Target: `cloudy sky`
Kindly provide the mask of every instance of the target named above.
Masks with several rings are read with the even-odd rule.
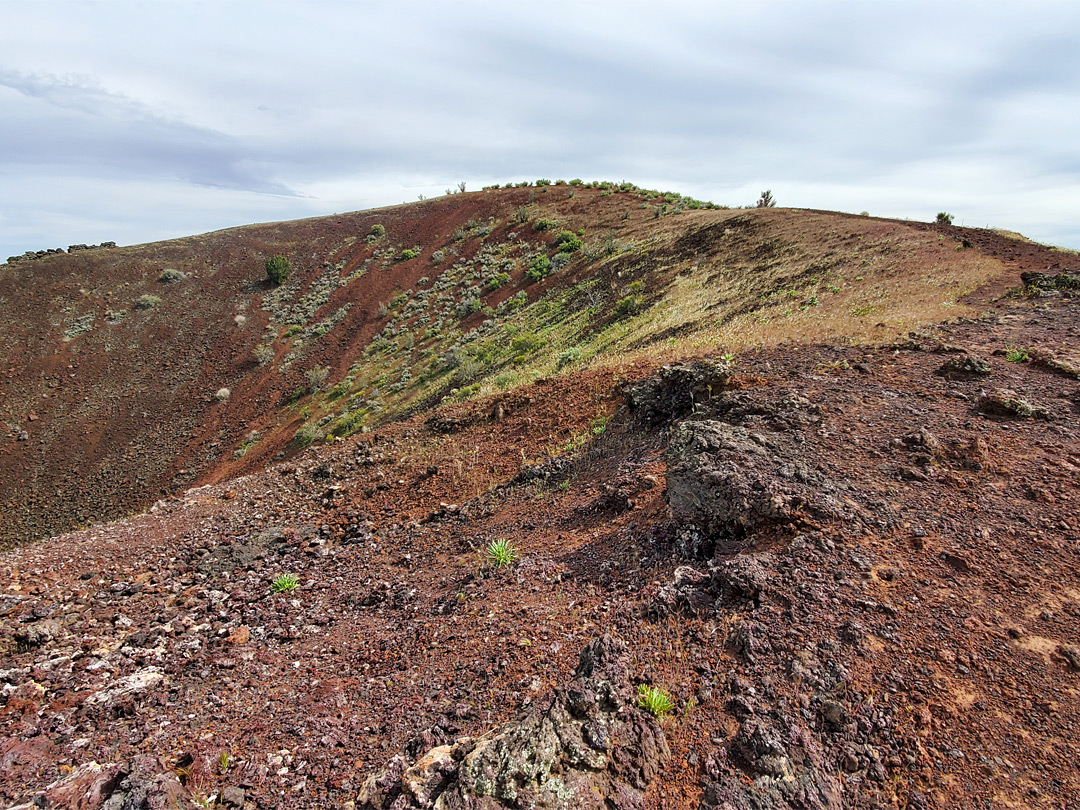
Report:
[[[247,223],[341,212],[435,196],[464,180],[468,187],[541,177],[623,180],[732,205],[750,204],[767,187],[783,206],[823,208],[926,220],[945,209],[966,225],[1013,228],[1039,240],[1080,249],[1080,2],[721,1],[501,2],[402,0],[393,3],[248,0],[0,0],[0,256],[79,242],[138,243]]]

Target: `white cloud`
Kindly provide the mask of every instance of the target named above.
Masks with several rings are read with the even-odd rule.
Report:
[[[1080,163],[1074,149],[1080,129],[1080,9],[1071,4],[796,2],[549,2],[539,5],[488,2],[364,4],[317,2],[144,3],[114,0],[60,3],[5,2],[5,28],[16,32],[0,55],[0,255],[79,241],[150,239],[159,235],[400,202],[456,184],[540,177],[623,179],[734,204],[749,203],[767,186],[786,204],[928,218],[946,207],[960,218],[1023,230],[1036,237],[1080,248],[1080,237],[1064,212],[1080,210]],[[105,203],[86,209],[89,189]]]

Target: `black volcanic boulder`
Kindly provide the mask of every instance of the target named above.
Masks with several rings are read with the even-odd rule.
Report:
[[[627,667],[629,653],[625,644],[604,636],[583,649],[573,681],[550,692],[503,729],[488,735],[430,749],[409,766],[399,755],[386,770],[366,780],[356,805],[365,810],[415,810],[433,808],[448,810],[512,808],[543,810],[641,810],[644,806],[644,792],[670,754],[664,734],[656,720],[637,706]]]
[[[652,376],[623,386],[622,393],[629,407],[640,414],[645,421],[655,424],[673,420],[691,414],[697,406],[707,402],[727,385],[732,375],[731,365],[722,360],[700,360],[692,362],[664,365]]]
[[[801,513],[828,520],[843,516],[848,511],[834,493],[836,489],[822,470],[806,462],[789,434],[764,434],[716,420],[692,420],[677,425],[668,450],[667,499],[675,519],[698,528],[708,536],[719,539],[738,539],[771,522],[794,519]]]

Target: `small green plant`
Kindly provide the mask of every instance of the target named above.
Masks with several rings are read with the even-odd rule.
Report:
[[[657,718],[662,718],[675,709],[674,701],[666,691],[658,687],[641,684],[638,688],[638,706],[644,709]]]
[[[330,371],[329,367],[323,366],[317,366],[310,369],[305,372],[305,378],[308,384],[308,390],[313,393],[319,391],[327,381]]]
[[[371,228],[368,236],[376,239],[380,238],[386,234],[386,228],[381,224],[374,224]]]
[[[136,299],[134,305],[134,309],[141,311],[149,310],[161,304],[162,299],[160,297],[150,294],[145,294]]]
[[[492,541],[485,550],[485,557],[496,567],[504,567],[509,565],[519,556],[515,547],[512,542],[504,538],[500,538]]]
[[[400,252],[397,258],[398,261],[405,261],[417,258],[421,255],[421,250],[419,246],[415,246],[417,247],[404,249]]]
[[[279,286],[287,280],[291,272],[291,265],[288,259],[284,255],[277,254],[266,260],[265,269],[268,279],[274,284]]]
[[[232,764],[233,760],[228,751],[222,751],[218,759],[218,763],[219,771],[223,774],[227,773]]]
[[[541,231],[553,229],[558,226],[558,222],[549,218],[540,218],[534,223],[533,228],[536,231]]]
[[[487,288],[492,291],[496,290],[508,284],[511,280],[511,276],[505,272],[500,272],[487,281]]]
[[[945,212],[938,212],[935,219],[936,223],[946,225],[952,225],[954,217],[951,213]]]
[[[273,593],[291,593],[299,586],[299,579],[294,575],[290,573],[280,575],[274,579],[271,585],[271,589]]]
[[[1028,361],[1030,355],[1027,349],[1010,348],[1006,353],[1005,358],[1009,363],[1023,363]]]

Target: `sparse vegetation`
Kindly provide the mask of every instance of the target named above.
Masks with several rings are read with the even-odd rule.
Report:
[[[156,307],[161,304],[162,300],[160,297],[150,294],[145,294],[137,298],[134,304],[134,308],[139,311],[145,311]]]
[[[158,278],[158,283],[168,284],[177,283],[186,280],[187,275],[178,270],[169,268],[162,271]]]
[[[269,280],[276,286],[280,286],[286,282],[291,272],[291,263],[286,257],[280,254],[276,254],[267,259],[265,266],[266,274]]]
[[[776,201],[771,191],[767,189],[761,192],[761,194],[754,206],[758,208],[770,208],[776,206]]]
[[[1005,358],[1008,362],[1018,364],[1028,362],[1030,355],[1029,350],[1018,348],[1011,348],[1006,351]]]
[[[954,216],[951,213],[945,212],[938,212],[935,219],[936,223],[946,225],[953,225]]]

